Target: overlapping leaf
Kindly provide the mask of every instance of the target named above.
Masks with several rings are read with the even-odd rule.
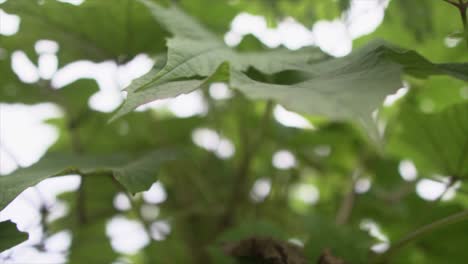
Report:
[[[261,99],[274,99],[286,106],[300,112],[321,115],[335,119],[352,119],[359,120],[367,126],[371,122],[370,113],[378,107],[385,96],[392,93],[402,86],[401,77],[403,72],[421,77],[437,74],[446,74],[468,81],[468,64],[433,64],[414,52],[398,48],[380,41],[373,42],[347,57],[323,61],[324,57],[315,49],[306,49],[295,51],[276,50],[257,53],[238,53],[228,47],[199,24],[175,8],[165,9],[149,1],[145,1],[158,22],[165,25],[175,37],[168,41],[168,57],[164,67],[152,71],[134,82],[127,88],[128,98],[115,117],[123,115],[142,104],[154,100],[176,96],[199,88],[211,78],[221,78],[229,82],[232,87],[240,90],[249,97]],[[300,80],[285,84],[274,83],[256,80],[245,74],[251,68],[257,69],[268,81],[270,75],[288,71],[299,72],[306,80]],[[223,62],[229,66],[228,74],[223,70],[224,76],[216,76]],[[183,26],[183,22],[191,23]]]

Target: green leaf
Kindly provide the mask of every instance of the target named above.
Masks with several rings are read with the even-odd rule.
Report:
[[[114,184],[112,179],[103,175],[96,175],[96,177],[90,177],[82,178],[80,189],[75,192],[69,192],[61,194],[58,198],[62,201],[66,201],[69,209],[66,215],[48,224],[48,230],[49,234],[58,232],[64,230],[72,231],[72,243],[69,256],[69,263],[109,263],[115,260],[119,255],[112,249],[109,237],[106,234],[106,225],[109,219],[119,212],[112,205],[115,195],[121,190]],[[95,191],[97,187],[100,191]]]
[[[77,228],[75,228],[70,254],[70,258],[69,263],[74,264],[78,264],[87,262],[90,263],[108,263],[113,261],[117,256],[116,252],[114,252],[110,244],[109,238],[107,237],[105,232],[106,228],[106,221],[99,221],[101,222],[88,223]]]
[[[372,127],[371,112],[378,108],[385,96],[392,93],[402,86],[401,77],[403,71],[417,77],[425,77],[435,74],[447,74],[468,81],[467,64],[433,64],[415,52],[406,50],[378,41],[374,42],[344,58],[333,59],[313,64],[325,57],[313,49],[304,49],[297,51],[276,50],[256,53],[238,53],[224,45],[222,41],[217,39],[199,24],[186,15],[173,8],[166,9],[146,1],[156,19],[166,26],[176,36],[168,41],[168,57],[164,67],[155,69],[146,75],[134,81],[128,88],[128,101],[119,110],[114,118],[120,117],[140,105],[154,100],[176,96],[198,88],[217,72],[221,64],[228,63],[230,68],[228,80],[233,88],[239,89],[249,97],[263,99],[273,99],[294,110],[305,113],[321,115],[335,119],[355,119],[365,124],[368,128]],[[245,74],[251,67],[259,71],[261,75],[269,75],[286,71],[300,72],[308,80],[291,84],[284,84],[256,81]],[[173,16],[166,15],[172,11]],[[180,22],[174,24],[176,18]],[[274,80],[270,76],[265,79]],[[185,20],[188,24],[183,26]]]
[[[467,46],[461,41],[457,46],[453,47],[446,44],[446,37],[456,32],[460,32],[463,28],[461,21],[459,11],[453,6],[444,1],[433,1],[417,0],[411,1],[397,0],[390,2],[388,7],[385,11],[385,15],[383,23],[378,27],[376,31],[355,41],[358,46],[364,45],[373,39],[381,38],[409,49],[416,50],[425,57],[437,61],[466,62],[468,58]]]
[[[2,221],[4,222],[0,222],[0,253],[18,244],[23,242],[28,239],[28,234],[26,233],[20,232],[16,229],[16,225],[13,223],[9,221]]]
[[[426,114],[409,107],[403,109],[398,117],[398,123],[390,133],[390,138],[389,151],[403,158],[411,159],[423,172],[464,178],[468,177],[468,103],[461,103],[449,107],[441,112]]]
[[[154,151],[137,159],[133,159],[125,155],[91,156],[84,156],[62,153],[57,153],[49,154],[37,163],[27,168],[17,170],[11,174],[0,177],[0,209],[2,209],[26,188],[33,186],[46,178],[71,174],[89,174],[89,177],[104,175],[109,175],[116,178],[129,192],[134,193],[140,192],[149,188],[153,182],[157,181],[156,174],[162,162],[174,159],[174,153],[163,151]]]
[[[335,225],[333,220],[317,216],[313,216],[308,219],[309,240],[306,242],[305,249],[305,253],[310,261],[318,261],[320,256],[324,253],[325,250],[330,250],[331,254],[342,259],[347,263],[368,263],[368,258],[373,239],[363,231],[354,227],[346,226],[339,226]]]
[[[346,57],[318,63],[303,70],[315,75],[307,81],[291,85],[279,85],[255,81],[243,74],[233,73],[231,79],[231,85],[240,90],[250,97],[262,99],[271,98],[296,111],[311,114],[316,114],[338,119],[351,119],[360,120],[365,123],[372,122],[370,116],[371,112],[378,108],[385,97],[395,91],[402,86],[401,77],[402,72],[423,78],[432,75],[448,74],[463,80],[468,80],[468,64],[433,64],[415,52],[401,49],[379,41],[375,41]]]
[[[0,72],[2,72],[2,77],[0,80],[0,95],[2,103],[15,103],[19,102],[29,104],[37,103],[43,101],[45,96],[42,90],[41,91],[38,87],[34,87],[33,85],[21,82],[20,80],[13,71],[11,67],[11,61],[9,57],[1,55],[0,58]]]
[[[0,5],[6,12],[20,16],[21,20],[20,30],[17,34],[7,37],[2,37],[2,48],[9,50],[23,50],[32,56],[36,56],[34,49],[34,45],[37,40],[46,39],[57,41],[60,46],[60,63],[64,64],[79,59],[87,59],[97,61],[109,59],[128,59],[140,53],[157,53],[164,50],[164,44],[161,40],[166,36],[165,32],[155,23],[147,9],[139,1],[127,0],[104,1],[96,0],[88,0],[78,6],[58,1],[10,0]]]
[[[198,39],[205,40],[216,39],[216,35],[203,27],[199,22],[190,16],[186,15],[184,12],[174,5],[169,6],[171,7],[165,8],[149,0],[138,0],[142,3],[148,8],[155,19],[167,30],[174,35],[181,36],[193,39]]]

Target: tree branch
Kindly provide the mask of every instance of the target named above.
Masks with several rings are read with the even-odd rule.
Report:
[[[446,185],[443,191],[439,197],[434,201],[435,203],[440,202],[450,189],[452,187],[458,182],[458,177],[452,176],[449,178],[449,182]]]
[[[468,220],[468,210],[464,210],[466,211],[459,212],[448,216],[421,227],[408,234],[397,242],[386,251],[383,255],[379,256],[376,263],[387,263],[391,256],[392,256],[401,249],[403,248],[411,242],[418,239],[423,236],[430,233],[435,230],[443,227],[463,221]]]
[[[458,0],[458,2],[455,2],[455,0],[442,0],[445,2],[450,4],[454,6],[459,10],[462,21],[463,26],[466,32],[468,29],[467,30],[468,25],[468,18],[466,13],[467,13],[468,6],[468,2],[465,3],[463,0]],[[466,34],[468,34],[467,32]],[[468,37],[467,38],[468,40]]]
[[[354,206],[354,202],[356,197],[356,193],[354,189],[355,185],[355,180],[351,178],[351,183],[349,187],[348,193],[344,196],[342,202],[338,211],[336,217],[335,223],[338,225],[343,225],[347,223],[351,215]]]
[[[450,0],[442,0],[448,3],[457,7],[459,7],[459,4]]]

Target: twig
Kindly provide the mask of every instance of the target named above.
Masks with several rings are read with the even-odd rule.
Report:
[[[459,4],[455,2],[453,2],[450,0],[442,0],[448,3],[457,7],[459,7]]]
[[[441,194],[434,202],[436,203],[440,202],[450,189],[452,187],[458,182],[458,177],[452,176],[449,178],[449,182],[446,184],[445,188]]]
[[[408,244],[413,241],[418,239],[423,236],[432,232],[433,231],[442,227],[457,223],[463,221],[468,220],[468,210],[467,210],[453,214],[421,227],[412,232],[408,234],[397,242],[386,251],[383,255],[379,256],[376,263],[386,263],[390,258],[392,256],[398,251],[403,248]]]
[[[468,2],[466,3],[465,3],[461,0],[459,0],[459,2],[458,9],[459,9],[462,21],[465,31],[467,30],[467,26],[468,22],[467,14],[466,14],[468,6]]]
[[[358,178],[359,173],[360,175],[360,168],[356,169],[351,177],[349,189],[347,194],[344,196],[339,209],[337,213],[335,223],[338,225],[343,225],[347,223],[351,215],[354,206],[354,202],[356,197],[355,186],[356,181]]]
[[[351,215],[351,214],[354,204],[356,193],[354,189],[354,179],[352,185],[351,183],[351,187],[347,194],[344,196],[340,207],[337,213],[336,219],[335,221],[336,225],[343,225],[347,223]]]
[[[466,13],[467,13],[468,6],[468,2],[465,3],[463,0],[458,0],[458,2],[453,2],[456,0],[442,0],[445,2],[450,4],[454,6],[459,10],[462,21],[463,26],[466,32],[468,29],[467,30],[468,25],[468,18]],[[468,37],[467,38],[468,40]]]

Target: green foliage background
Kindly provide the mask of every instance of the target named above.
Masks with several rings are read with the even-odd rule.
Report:
[[[230,257],[222,252],[224,245],[255,237],[271,237],[279,241],[300,240],[305,263],[317,263],[325,250],[348,263],[462,263],[467,260],[468,226],[466,208],[468,204],[464,182],[468,175],[468,50],[458,9],[444,0],[392,0],[387,7],[384,20],[375,32],[355,40],[353,53],[343,58],[333,58],[314,46],[293,51],[283,48],[269,49],[253,38],[247,36],[237,48],[226,47],[222,38],[234,17],[240,12],[264,15],[271,27],[289,15],[309,27],[319,20],[346,16],[350,1],[302,0],[209,1],[89,0],[78,6],[51,0],[7,0],[0,8],[21,18],[20,32],[11,36],[0,36],[0,102],[31,104],[53,102],[63,109],[65,117],[47,121],[59,130],[59,138],[38,163],[0,177],[0,211],[27,188],[47,178],[72,174],[82,175],[79,190],[59,196],[69,207],[67,216],[54,221],[41,221],[48,237],[62,230],[70,230],[73,238],[68,257],[70,263],[110,263],[118,259],[132,263],[250,263],[251,259]],[[127,99],[115,113],[99,113],[88,106],[88,99],[99,89],[93,80],[81,79],[59,90],[52,89],[50,80],[43,80],[30,84],[21,82],[11,68],[11,53],[22,49],[33,62],[39,58],[33,46],[40,39],[55,40],[59,45],[59,68],[76,60],[113,61],[121,66],[140,53],[150,54],[157,61],[152,70],[126,87]],[[105,231],[107,221],[118,214],[141,222],[149,233],[154,222],[167,220],[172,229],[162,241],[153,240],[141,251],[131,255],[123,255],[113,250]],[[151,101],[178,96],[200,89],[208,106],[206,115],[182,118],[160,111],[132,112],[136,107]],[[191,135],[197,128],[209,128],[234,142],[235,156],[223,158],[194,144]],[[444,181],[447,189],[458,187],[456,196],[449,200],[425,201],[416,194],[417,182],[423,178]],[[277,103],[304,115],[316,126],[314,130],[286,127],[273,120],[272,109]],[[168,194],[167,201],[157,205],[160,214],[152,218],[141,212],[147,207],[141,193],[160,180]],[[0,222],[0,251],[6,250],[27,238],[10,222]],[[281,149],[289,150],[296,157],[296,166],[284,170],[273,167],[272,156]],[[266,178],[271,182],[271,190],[265,200],[255,201],[249,197],[256,180]],[[320,194],[317,203],[309,204],[296,197],[297,189],[305,184],[316,186]],[[221,82],[227,84],[234,94],[230,99],[216,100],[209,95],[209,85]],[[398,172],[402,160],[411,160],[417,168],[418,180],[405,181]],[[125,192],[131,200],[131,211],[117,211],[112,204],[115,194]],[[409,88],[407,94],[391,106],[382,106],[383,100],[403,86],[403,81]],[[300,263],[293,260],[279,262],[247,254],[256,263]],[[378,243],[391,246],[387,253],[377,253],[370,249]],[[375,224],[386,237],[377,236],[366,228],[366,222]],[[429,224],[428,230],[406,241],[407,235]],[[367,180],[371,188],[362,193],[355,188]],[[430,225],[453,214],[457,215],[441,225]],[[452,48],[443,43],[448,38],[459,39]],[[119,132],[122,126],[129,128],[125,135]],[[378,108],[378,117],[371,116]]]

